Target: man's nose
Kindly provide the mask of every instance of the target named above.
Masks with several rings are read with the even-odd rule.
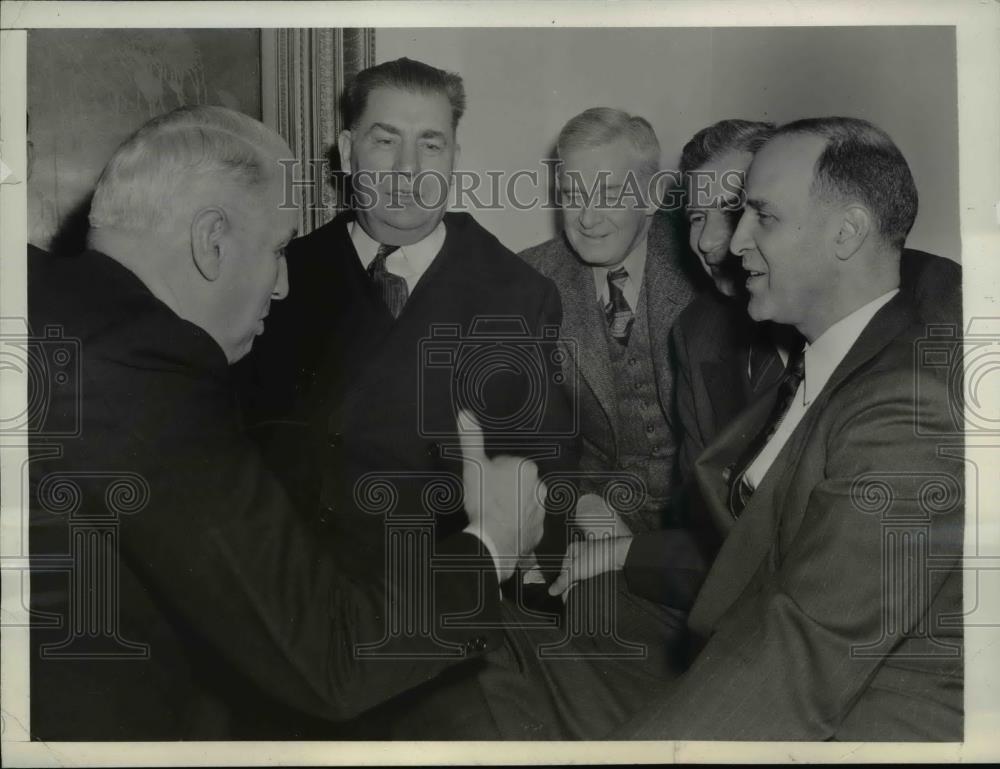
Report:
[[[289,294],[289,287],[286,258],[282,255],[278,260],[278,270],[275,285],[272,294],[272,298],[278,300],[284,299]]]
[[[590,203],[582,208],[579,215],[579,221],[582,227],[589,229],[593,227],[600,221],[601,215],[597,208],[597,203]]]
[[[750,250],[753,246],[751,234],[752,225],[750,216],[748,211],[744,211],[737,225],[730,242],[729,248],[732,253],[737,256],[742,256],[744,252]]]
[[[702,254],[709,255],[714,254],[721,250],[728,251],[730,237],[732,233],[725,222],[718,220],[723,217],[711,216],[704,224],[698,239],[699,250]]]
[[[411,175],[419,171],[419,155],[415,143],[407,142],[402,142],[395,160],[394,171],[405,174]]]

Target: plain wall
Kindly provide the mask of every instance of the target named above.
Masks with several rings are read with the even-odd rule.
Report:
[[[888,131],[909,161],[920,194],[920,211],[907,245],[959,260],[960,252],[958,206],[958,153],[955,38],[952,27],[837,27],[716,29],[656,28],[630,29],[377,29],[376,54],[379,63],[405,55],[459,73],[465,81],[469,107],[459,129],[460,155],[457,168],[471,171],[537,169],[544,180],[540,159],[549,157],[558,131],[569,118],[590,106],[612,106],[643,115],[653,124],[662,145],[664,167],[673,167],[685,142],[699,129],[723,118],[763,119],[782,122],[801,117],[837,114],[866,118]],[[521,211],[506,209],[473,211],[478,220],[515,252],[554,236],[559,220],[551,211],[537,209]]]

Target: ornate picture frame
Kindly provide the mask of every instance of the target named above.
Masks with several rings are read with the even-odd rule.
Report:
[[[337,136],[344,127],[338,104],[345,83],[359,71],[375,64],[375,30],[371,28],[293,28],[287,29],[263,29],[261,36],[261,89],[263,121],[277,130],[290,145],[299,164],[294,170],[294,188],[300,208],[299,234],[305,234],[327,223],[345,204],[339,191],[331,182],[331,171],[339,168],[336,147]]]

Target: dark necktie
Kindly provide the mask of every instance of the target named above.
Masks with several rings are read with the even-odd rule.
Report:
[[[388,271],[386,264],[387,257],[399,248],[398,246],[380,244],[375,258],[367,268],[368,274],[377,288],[384,303],[394,318],[398,318],[404,307],[408,297],[408,287],[405,279]]]
[[[634,320],[633,311],[623,293],[623,285],[628,278],[628,274],[624,266],[612,271],[608,271],[607,277],[609,294],[609,300],[604,309],[608,324],[611,337],[623,345],[627,345]]]
[[[775,403],[764,425],[747,447],[733,467],[729,482],[729,508],[734,517],[739,517],[746,505],[753,490],[746,478],[746,473],[763,449],[771,439],[791,405],[794,396],[805,375],[805,366],[804,351],[800,349],[791,355],[779,385]]]

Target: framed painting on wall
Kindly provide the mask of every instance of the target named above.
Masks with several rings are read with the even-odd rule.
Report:
[[[47,250],[70,252],[82,247],[91,194],[105,163],[118,145],[149,118],[183,105],[214,104],[239,110],[276,128],[288,141],[298,159],[328,157],[341,126],[337,104],[345,80],[374,61],[374,32],[370,30],[316,29],[233,29],[36,29],[29,32],[27,80],[29,165],[28,196],[28,242]],[[332,217],[339,203],[326,173],[314,179],[315,196],[303,195],[300,232],[305,233]]]

